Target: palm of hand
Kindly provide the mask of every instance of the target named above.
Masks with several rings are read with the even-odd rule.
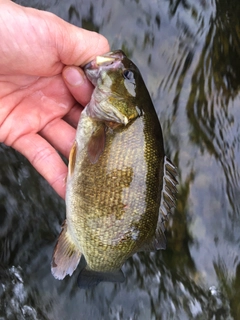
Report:
[[[16,149],[29,159],[32,164],[49,182],[57,191],[63,197],[65,190],[64,181],[67,173],[67,169],[56,150],[56,149],[65,156],[68,157],[75,134],[75,129],[81,110],[66,86],[61,75],[51,76],[51,77],[19,76],[0,76],[1,95],[0,106],[0,141]]]
[[[83,71],[76,67],[65,67],[70,65],[82,66],[88,62],[96,55],[109,51],[108,41],[100,35],[76,27],[67,23],[53,14],[33,9],[21,7],[13,2],[1,0],[0,5],[0,36],[1,40],[0,55],[0,141],[22,153],[51,185],[61,197],[65,197],[65,180],[67,173],[67,168],[57,151],[68,157],[76,131],[75,129],[81,112],[80,106],[86,104],[90,99],[92,87],[88,81],[80,76],[84,80],[79,85],[70,85],[64,78],[64,70],[75,69],[79,75],[83,75]]]

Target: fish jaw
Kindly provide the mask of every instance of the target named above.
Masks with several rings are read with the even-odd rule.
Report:
[[[90,102],[87,107],[88,116],[94,119],[107,122],[119,123],[120,124],[127,125],[129,121],[128,121],[127,117],[122,114],[119,110],[109,103],[109,99],[112,95],[110,88],[111,84],[111,80],[109,77],[109,88],[100,86],[95,89]],[[87,64],[84,68],[85,73],[94,86],[97,87],[99,77],[100,79],[103,72],[106,76],[107,69],[116,69],[120,68],[121,62],[124,56],[124,53],[119,51],[118,53],[113,54],[113,52],[110,52],[101,56],[98,56],[93,60]],[[116,97],[116,99],[121,99],[120,97]]]
[[[84,68],[84,71],[87,77],[92,83],[95,87],[97,84],[97,82],[103,69],[105,70],[112,69],[118,69],[122,64],[122,60],[124,56],[124,54],[115,54],[111,56],[112,52],[110,52],[106,54],[101,56],[97,56],[96,59],[93,60],[86,64]]]
[[[109,52],[103,55],[98,56],[93,60],[84,66],[84,71],[88,78],[92,83],[95,87],[97,85],[97,81],[102,70],[103,69],[107,70],[108,69],[118,69],[122,64],[122,60],[126,57],[124,53],[120,50],[113,52]]]
[[[129,64],[127,57],[120,49],[97,57],[86,65],[84,68],[85,74],[95,87],[91,100],[88,106],[88,115],[92,118],[99,121],[104,121],[106,125],[111,124],[110,127],[115,127],[115,124],[121,124],[125,126],[132,120],[136,118],[140,115],[138,106],[133,102],[132,98],[136,96],[135,87],[135,79],[129,80],[124,79],[124,71],[128,71]],[[125,93],[116,91],[116,87],[125,87]],[[132,68],[133,64],[131,64]]]

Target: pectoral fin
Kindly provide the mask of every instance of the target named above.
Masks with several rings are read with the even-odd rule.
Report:
[[[67,224],[66,220],[65,220],[62,226],[62,230],[60,234],[54,250],[51,266],[51,270],[54,277],[57,279],[61,280],[67,275],[71,276],[78,264],[81,257],[81,253],[80,252],[72,241],[70,236],[68,233],[67,228]]]
[[[88,144],[88,156],[91,163],[93,164],[97,162],[100,156],[104,150],[105,146],[106,134],[105,129],[105,125],[103,124],[101,124],[96,130],[91,137]]]
[[[71,176],[74,170],[76,159],[77,145],[76,141],[75,141],[71,149],[69,157],[68,173],[69,176]]]

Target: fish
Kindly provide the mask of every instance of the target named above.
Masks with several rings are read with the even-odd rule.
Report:
[[[78,286],[83,287],[91,287],[102,281],[123,282],[125,277],[121,269],[126,260],[134,254],[141,251],[154,251],[166,248],[165,222],[176,205],[177,183],[177,169],[165,154],[163,138],[161,126],[150,96],[139,70],[135,64],[120,50],[116,50],[97,57],[84,67],[84,72],[95,88],[90,101],[81,113],[77,129],[75,141],[70,152],[66,188],[66,218],[64,222],[52,256],[51,270],[54,277],[61,280],[72,275],[81,260],[82,267],[78,279]]]

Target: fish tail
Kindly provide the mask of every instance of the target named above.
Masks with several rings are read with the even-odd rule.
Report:
[[[77,282],[79,287],[83,289],[87,289],[93,287],[97,285],[101,282],[121,283],[125,281],[125,277],[122,271],[120,270],[115,271],[111,272],[102,272],[94,271],[90,269],[86,265],[81,271],[78,277],[78,278]]]

